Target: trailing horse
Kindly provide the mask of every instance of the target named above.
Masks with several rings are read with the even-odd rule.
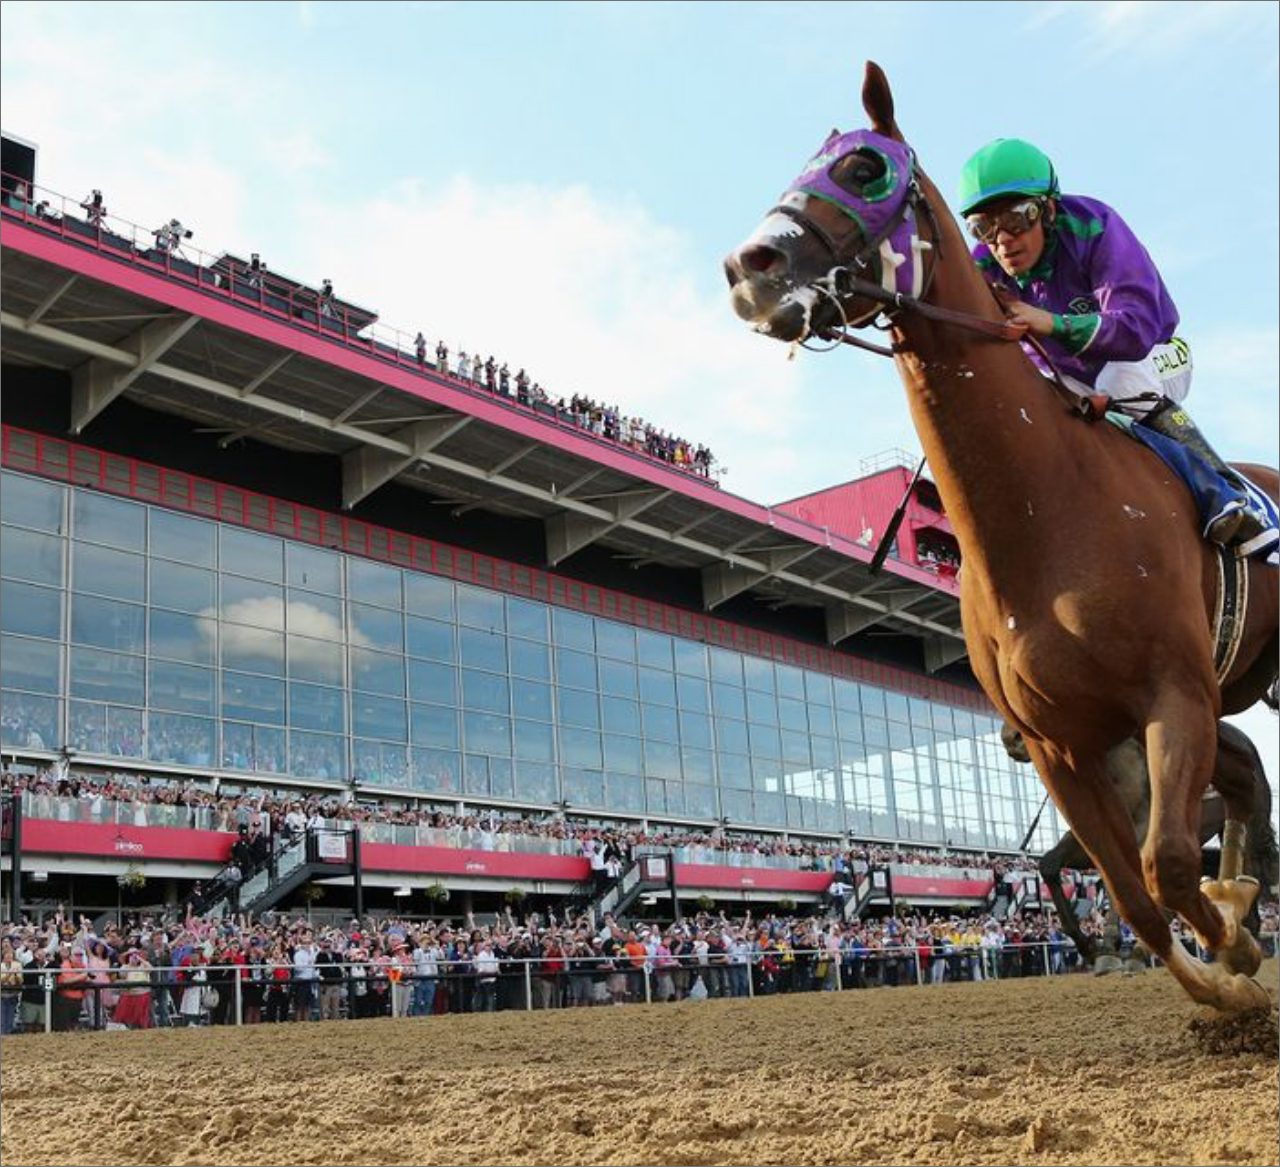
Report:
[[[919,167],[896,124],[890,86],[878,66],[868,63],[862,97],[872,130],[832,135],[783,199],[726,262],[734,309],[759,330],[788,343],[841,332],[885,314],[914,424],[963,555],[961,612],[971,668],[994,706],[1022,733],[1039,775],[1106,882],[1114,905],[1194,999],[1229,1011],[1269,1004],[1269,995],[1253,978],[1262,956],[1242,922],[1259,890],[1240,873],[1253,784],[1220,782],[1227,811],[1220,878],[1200,888],[1200,800],[1213,772],[1218,718],[1259,701],[1277,675],[1277,571],[1253,561],[1241,564],[1253,593],[1233,662],[1219,682],[1210,628],[1218,599],[1218,558],[1200,536],[1189,491],[1157,458],[1114,426],[1086,424],[1023,354],[937,189]],[[1141,845],[1105,770],[1108,750],[1138,734],[1146,744],[1151,794],[1147,833]],[[1174,943],[1162,907],[1181,915],[1216,959],[1205,964]],[[1243,471],[1274,500],[1280,480],[1270,468],[1248,465]]]
[[[1253,783],[1253,813],[1247,825],[1248,844],[1243,871],[1259,881],[1264,890],[1275,886],[1280,863],[1275,834],[1271,824],[1272,794],[1258,750],[1246,735],[1232,724],[1220,721],[1213,782]],[[1042,881],[1046,884],[1062,926],[1086,960],[1092,961],[1097,953],[1094,940],[1083,932],[1073,907],[1062,888],[1062,870],[1089,868],[1093,862],[1070,830],[1039,859],[1038,866]],[[1108,751],[1106,771],[1133,825],[1140,846],[1146,834],[1150,807],[1150,785],[1145,753],[1138,741],[1131,739]],[[1203,845],[1222,833],[1227,815],[1223,797],[1214,788],[1202,798],[1198,837]],[[1020,735],[1006,727],[1002,734],[1007,753],[1016,761],[1030,762]],[[1259,921],[1255,904],[1243,922],[1256,935]]]

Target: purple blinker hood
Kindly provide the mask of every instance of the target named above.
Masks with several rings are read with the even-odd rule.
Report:
[[[908,145],[866,129],[841,134],[833,132],[797,179],[787,189],[786,194],[802,193],[834,205],[858,224],[871,259],[884,263],[883,282],[887,289],[909,295],[919,295],[920,246],[917,235],[915,214],[907,202],[914,172],[914,155]],[[839,160],[859,150],[877,155],[885,162],[886,174],[865,186],[858,196],[832,180],[829,172]]]

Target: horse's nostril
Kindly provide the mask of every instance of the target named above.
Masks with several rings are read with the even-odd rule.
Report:
[[[740,263],[744,269],[759,274],[767,272],[783,259],[781,253],[775,249],[764,245],[754,245],[743,250],[740,256]]]

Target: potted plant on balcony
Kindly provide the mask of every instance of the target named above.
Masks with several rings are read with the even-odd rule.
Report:
[[[300,898],[307,904],[307,921],[311,923],[311,910],[314,905],[325,898],[326,889],[322,884],[314,883],[309,883],[300,890]]]
[[[517,887],[513,887],[504,893],[503,900],[517,910],[528,896],[524,889]]]
[[[704,893],[698,896],[695,902],[698,909],[702,912],[709,912],[713,910],[715,906],[715,900],[709,895]]]
[[[138,891],[146,886],[146,876],[142,869],[136,865],[131,863],[126,867],[125,871],[117,876],[117,882],[121,889],[131,891]]]
[[[778,899],[777,904],[778,909],[781,913],[788,914],[794,912],[796,908],[796,902],[791,896],[783,896]]]
[[[439,882],[435,882],[427,886],[423,889],[423,893],[426,899],[433,905],[442,905],[450,900],[450,891],[446,886]]]

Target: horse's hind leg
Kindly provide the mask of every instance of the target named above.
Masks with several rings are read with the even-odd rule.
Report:
[[[1238,901],[1246,886],[1238,883],[1220,889],[1223,893],[1217,907],[1201,892],[1199,824],[1202,797],[1218,753],[1217,724],[1208,703],[1188,693],[1172,693],[1164,698],[1145,730],[1151,782],[1151,806],[1148,832],[1141,851],[1145,884],[1158,901],[1181,916],[1193,927],[1203,946],[1217,955],[1217,969],[1250,976],[1260,964],[1260,950],[1240,922],[1250,905]]]
[[[1161,909],[1144,884],[1141,861],[1133,825],[1106,775],[1103,758],[1065,757],[1047,743],[1027,743],[1037,769],[1079,841],[1104,877],[1112,903],[1129,923],[1150,952],[1162,960],[1193,1000],[1226,1009],[1243,1009],[1259,1003],[1258,994],[1267,999],[1265,990],[1245,977],[1231,977],[1222,966],[1207,966],[1187,954],[1180,944],[1175,943]]]
[[[1252,742],[1241,731],[1221,721],[1217,728],[1217,753],[1212,781],[1221,799],[1223,819],[1221,826],[1222,845],[1218,879],[1205,881],[1200,888],[1224,917],[1239,924],[1247,921],[1260,887],[1257,877],[1243,875],[1247,847],[1248,823],[1254,819],[1257,785],[1262,763]],[[1255,973],[1261,958],[1261,951],[1243,927],[1234,943],[1217,956],[1235,972]],[[1199,836],[1206,837],[1206,831],[1202,828]]]

